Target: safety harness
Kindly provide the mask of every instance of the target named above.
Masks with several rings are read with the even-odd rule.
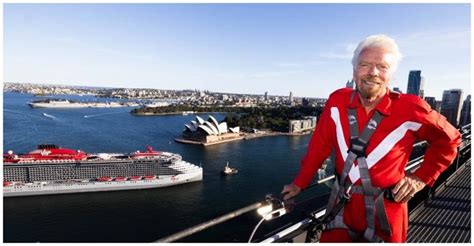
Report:
[[[329,200],[325,215],[320,221],[323,230],[339,228],[347,230],[350,236],[353,241],[359,241],[363,238],[371,242],[383,242],[382,238],[375,234],[375,215],[379,218],[381,229],[384,234],[392,236],[392,234],[384,205],[384,193],[391,193],[372,185],[366,160],[366,148],[370,139],[383,117],[377,110],[365,127],[361,135],[359,135],[358,125],[356,109],[348,108],[348,114],[350,135],[350,146],[341,176],[336,178]],[[353,231],[343,222],[344,206],[351,198],[351,194],[360,194],[364,195],[365,210],[366,214],[367,227],[362,235]],[[362,185],[354,185],[347,177],[353,163],[357,160]],[[351,95],[350,102],[352,102],[356,91]]]

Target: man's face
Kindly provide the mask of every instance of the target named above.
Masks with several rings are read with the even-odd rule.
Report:
[[[373,48],[367,48],[362,51],[359,57],[359,60],[353,73],[354,79],[356,83],[358,90],[363,97],[369,99],[373,99],[384,94],[390,80],[392,72],[391,64],[393,64],[393,55],[383,48],[375,47]]]

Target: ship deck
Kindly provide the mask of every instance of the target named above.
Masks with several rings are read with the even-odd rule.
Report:
[[[471,242],[471,165],[470,160],[443,184],[428,203],[422,203],[412,211],[409,216],[409,225],[407,241],[411,243],[417,243],[421,242],[426,243],[444,243],[448,242],[453,243],[466,243]]]

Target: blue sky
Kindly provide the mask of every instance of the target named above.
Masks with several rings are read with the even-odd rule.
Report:
[[[353,77],[350,61],[354,48],[360,40],[369,35],[383,33],[393,37],[399,44],[404,57],[391,83],[391,87],[399,87],[406,92],[409,70],[422,70],[422,75],[425,79],[425,96],[435,96],[440,101],[443,89],[462,88],[465,95],[470,94],[470,61],[471,47],[470,4],[314,4],[4,4],[4,82],[41,83],[116,87],[174,89],[205,89],[222,92],[262,94],[266,91],[271,95],[288,95],[289,91],[300,97],[327,97],[330,92],[345,86],[345,82]]]

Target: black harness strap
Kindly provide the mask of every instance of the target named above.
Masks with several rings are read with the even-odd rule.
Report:
[[[348,115],[350,135],[350,145],[341,176],[336,178],[325,215],[321,221],[325,224],[324,229],[342,228],[348,230],[349,234],[354,241],[360,241],[361,237],[372,242],[383,242],[383,240],[375,234],[375,214],[377,213],[381,226],[382,231],[388,235],[392,235],[385,208],[383,202],[384,190],[372,186],[372,184],[369,173],[369,169],[366,160],[366,148],[370,139],[383,117],[377,110],[365,127],[359,137],[359,133],[356,109],[348,109]],[[364,194],[364,199],[367,223],[367,227],[364,232],[363,236],[349,229],[343,220],[344,206],[350,199],[352,193]],[[362,186],[354,186],[347,178],[353,164],[357,160]],[[356,93],[354,90],[351,96],[351,103]]]

